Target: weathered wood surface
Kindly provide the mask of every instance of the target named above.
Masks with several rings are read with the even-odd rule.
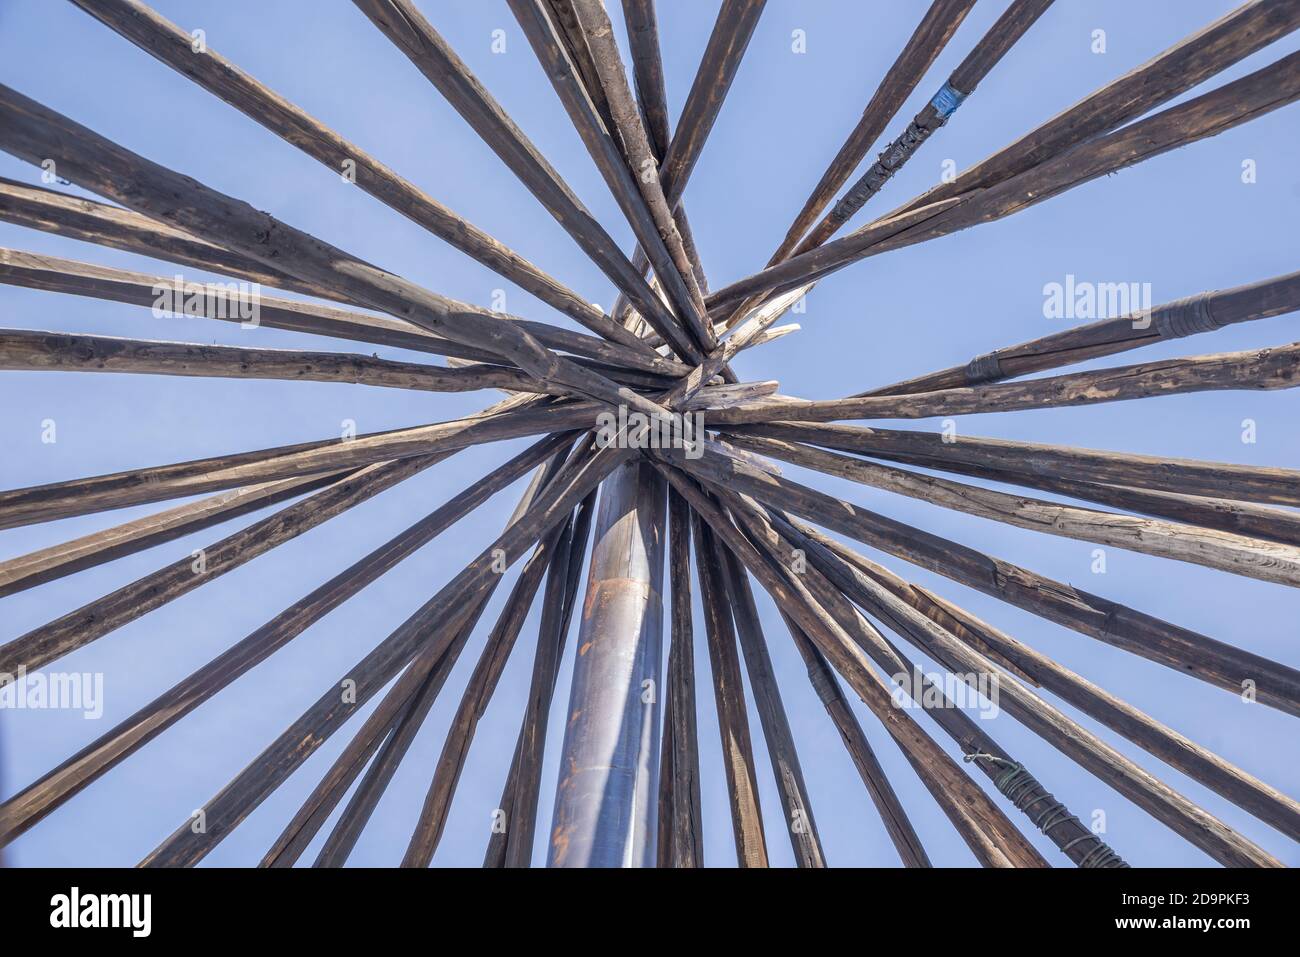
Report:
[[[788,614],[782,611],[782,616],[796,646],[807,665],[810,683],[834,724],[903,863],[907,867],[931,867],[930,860],[904,808],[840,688],[838,680],[823,655]]]
[[[670,483],[688,501],[694,511],[737,557],[814,642],[891,734],[981,864],[992,867],[1041,866],[1042,858],[1027,844],[997,806],[919,726],[905,710],[895,707],[889,690],[875,673],[865,653],[818,603],[798,576],[779,563],[772,563],[730,522],[709,496],[679,469],[664,465],[663,470]]]
[[[551,704],[581,582],[580,573],[586,558],[598,493],[594,490],[584,499],[577,512],[567,568],[553,567],[548,575],[545,607],[549,609],[556,594],[562,592],[562,614],[548,616],[539,632],[528,696],[511,766],[498,808],[504,816],[504,828],[492,830],[483,867],[529,868],[532,861],[540,794],[540,782]]]
[[[586,86],[560,37],[561,29],[548,0],[510,0],[511,9],[615,200],[653,266],[660,285],[666,293],[674,309],[672,342],[679,353],[698,361],[700,340],[686,335],[686,329],[703,330],[703,302],[697,288],[692,294],[675,264],[653,210],[649,205],[620,142],[621,126],[605,124],[596,107],[591,89]],[[600,86],[603,51],[591,45],[595,38],[587,33],[588,53],[596,58],[591,66],[598,71],[593,80]],[[570,12],[581,17],[582,11],[573,5],[566,5]],[[684,257],[680,236],[676,236],[678,253]],[[601,87],[602,98],[609,93]]]
[[[670,633],[671,639],[664,706],[665,715],[661,749],[657,865],[664,868],[698,868],[704,866],[694,659],[691,596],[690,536],[690,508],[677,492],[670,489],[668,506],[669,528],[669,579],[671,584]]]
[[[792,256],[820,247],[887,183],[937,130],[944,126],[961,101],[941,108],[937,100],[931,100],[919,112],[900,136],[882,151],[879,157],[823,218],[793,250]],[[975,92],[978,84],[1050,6],[1053,0],[1014,0],[947,79],[947,88],[964,98]]]
[[[494,388],[533,393],[563,394],[515,369],[481,363],[452,368],[354,354],[165,341],[31,330],[0,329],[0,371],[56,371],[329,382],[435,392],[460,392]]]
[[[493,352],[468,346],[430,333],[410,323],[379,315],[264,295],[256,290],[257,325],[484,362],[503,363],[507,361]],[[57,292],[94,297],[154,308],[163,292],[170,295],[179,286],[176,277],[157,276],[9,249],[0,249],[0,282]],[[542,323],[501,315],[549,347],[619,369],[638,370],[674,378],[684,376],[690,367],[662,356],[645,354],[597,337]],[[184,303],[196,317],[243,322],[237,307],[241,290],[218,283],[187,281],[182,276]]]
[[[711,419],[711,425],[774,421],[832,421],[845,419],[916,418],[1076,406],[1215,390],[1273,390],[1300,387],[1300,343],[1283,346],[1171,359],[1028,380],[904,395],[857,397],[829,400],[808,400],[784,396],[770,396],[755,403],[718,412]]]
[[[291,867],[306,849],[363,769],[365,774],[319,852],[315,866],[342,866],[351,850],[461,654],[500,579],[476,603],[462,623],[456,625],[456,635],[445,650],[430,649],[415,658],[368,717],[263,858],[262,867]],[[565,442],[534,472],[507,525],[516,520],[558,472],[571,447]]]
[[[136,0],[76,0],[79,7],[148,53],[250,117],[338,174],[344,162],[351,160],[355,185],[468,255],[598,334],[638,349],[639,344],[595,306],[362,150],[234,65],[208,46],[203,55],[194,55],[191,34]]]
[[[546,747],[546,728],[550,721],[551,702],[575,605],[582,566],[585,560],[598,493],[593,490],[578,507],[567,568],[553,568],[547,574],[547,597],[563,590],[563,615],[549,618],[550,631],[538,631],[537,649],[533,655],[533,673],[511,764],[497,809],[502,813],[503,827],[493,827],[484,858],[484,867],[531,867],[537,827],[538,798],[541,793],[542,757]],[[563,580],[563,589],[558,582],[551,584],[552,577]]]
[[[640,313],[686,358],[698,358],[679,331],[674,315],[654,293],[602,226],[595,220],[552,167],[413,4],[407,0],[353,0],[360,10],[393,42],[568,233],[593,262],[625,293]]]
[[[693,514],[693,540],[696,544],[696,566],[710,661],[724,769],[728,786],[732,826],[738,866],[746,868],[769,866],[756,769],[735,632],[713,535],[696,510]]]
[[[1038,479],[1096,484],[1117,492],[1154,490],[1204,498],[1210,504],[1225,498],[1300,507],[1300,470],[1204,461],[965,435],[952,442],[937,433],[874,428],[835,424],[773,423],[743,427],[746,433],[805,443],[952,472],[969,466],[972,474],[1033,485]],[[1273,508],[1265,516],[1285,513]]]
[[[224,492],[0,562],[0,597],[4,597],[158,545],[300,495],[318,490],[341,479],[342,472],[259,484]]]
[[[453,626],[454,637],[445,648],[426,649],[411,662],[372,712],[262,859],[261,866],[282,868],[294,865],[360,774],[366,772],[313,864],[318,867],[341,866],[355,845],[355,841],[396,768],[446,682],[487,603],[479,599],[467,617]]]
[[[942,51],[974,5],[974,0],[933,0],[919,24],[871,97],[862,115],[794,220],[782,242],[768,262],[769,267],[788,257],[865,156]]]
[[[970,169],[962,171],[953,182],[936,186],[897,211],[916,208],[934,201],[995,184],[1049,159],[1077,144],[1113,130],[1151,110],[1300,27],[1300,9],[1293,3],[1276,3],[1269,0],[1250,0],[1139,66],[1111,82]]]
[[[411,458],[370,466],[221,540],[171,562],[161,568],[3,644],[0,648],[0,673],[15,675],[20,668],[32,672],[238,567],[452,454],[440,453],[432,456]]]
[[[732,553],[714,538],[714,560],[722,571],[721,578],[729,593],[733,619],[752,693],[762,729],[796,864],[805,868],[827,867],[827,863],[817,830],[810,798],[799,761],[794,738],[776,680],[772,662],[747,574]]]
[[[564,406],[509,409],[433,425],[365,435],[350,439],[331,439],[115,473],[0,492],[0,528],[7,528],[279,479],[314,475],[510,438],[593,426],[597,405],[578,403]]]
[[[813,596],[896,685],[896,702],[910,700],[924,711],[960,748],[964,756],[996,784],[1007,767],[1024,768],[974,718],[952,701],[945,690],[908,659],[852,605],[855,603],[911,640],[900,628],[900,619],[881,613],[887,609],[866,599],[870,597],[852,576],[852,572],[830,553],[803,538],[789,539],[776,530],[755,501],[727,493],[723,494],[753,541],[763,543],[773,560],[792,554],[795,547],[803,548],[811,563],[800,575]],[[1022,792],[1013,804],[1072,861],[1081,865],[1100,854],[1105,845],[1032,777],[1022,785]],[[972,681],[991,672],[988,668],[966,671]],[[914,619],[906,619],[902,624],[909,627]],[[908,612],[916,617],[916,612],[907,605]],[[928,627],[938,628],[926,618]]]
[[[615,405],[622,403],[651,412],[663,411],[636,393],[551,352],[527,332],[489,313],[474,311],[365,262],[216,190],[137,155],[6,87],[0,86],[0,148],[36,165],[52,157],[68,180],[187,231],[200,233],[236,251],[286,271],[311,284],[332,289],[352,300],[419,325],[430,331],[500,355],[539,378],[564,383],[576,393],[596,395]]]
[[[17,835],[195,708],[400,562],[486,499],[506,478],[512,481],[556,448],[557,441],[549,438],[504,465],[483,488],[473,486],[309,593],[193,674],[105,734],[0,807],[0,844]]]
[[[1026,681],[1045,688],[1159,758],[1295,840],[1300,824],[1300,803],[1060,664],[924,588],[909,583],[854,550],[798,521],[791,522],[799,532],[869,577],[986,658]],[[947,666],[956,666],[956,662],[940,659]]]
[[[135,211],[0,177],[0,220],[84,241],[219,273],[268,286],[322,298],[349,301],[346,295],[305,282],[268,264],[236,252]]]
[[[1191,563],[1261,580],[1300,587],[1300,548],[1185,524],[1118,514],[1005,493],[883,465],[780,440],[737,435],[729,439],[736,445],[817,471],[954,510],[1033,531],[1120,548],[1158,557]]]
[[[675,206],[681,199],[690,176],[708,138],[765,6],[767,0],[722,0],[720,10],[660,169],[660,180],[669,203]]]
[[[801,536],[819,543],[836,556],[853,565],[889,589],[897,597],[903,600],[960,640],[970,645],[1001,668],[1015,675],[1024,682],[1038,686],[1036,682],[1028,673],[1021,670],[1009,659],[1000,655],[995,643],[986,637],[996,629],[964,610],[941,598],[929,590],[910,584],[842,543],[794,517],[766,508],[768,519],[789,538]]]
[[[651,173],[658,168],[661,156],[652,145],[627,78],[627,74],[613,34],[613,27],[600,0],[572,0],[587,36],[600,82],[608,98],[615,129],[622,142],[625,166],[641,196],[651,219],[659,241],[670,261],[656,268],[656,275],[677,304],[677,314],[683,318],[702,352],[708,353],[717,348],[717,341],[707,317],[702,294],[696,279],[698,260],[692,261],[658,177]],[[656,248],[642,239],[642,248],[648,250]]]
[[[524,565],[497,623],[489,634],[452,719],[415,827],[402,861],[402,867],[428,867],[440,842],[455,793],[480,718],[486,710],[548,569],[554,561],[567,568],[571,529],[571,518],[541,541]],[[559,614],[563,608],[552,605],[544,608],[544,613]]]
[[[707,455],[690,461],[675,450],[659,450],[658,455],[684,470],[716,486],[743,493],[957,581],[1091,637],[1142,656],[1239,695],[1252,681],[1259,702],[1300,716],[1300,672],[1286,666],[1041,575],[1024,568],[840,500],[783,477],[752,468],[727,456]]]
[[[1003,380],[1122,352],[1163,341],[1213,330],[1199,327],[1201,315],[1214,330],[1233,324],[1273,317],[1300,309],[1300,271],[1287,275],[1165,303],[1152,308],[1149,314],[1132,314],[1083,325],[989,352],[963,364],[860,393],[862,397],[920,393]],[[1199,317],[1194,323],[1176,322],[1190,311]]]
[[[204,806],[207,828],[204,834],[194,834],[187,821],[142,861],[142,866],[188,866],[197,863],[323,742],[418,653],[445,648],[455,634],[454,627],[499,577],[494,569],[498,554],[504,553],[507,565],[513,563],[543,535],[566,518],[588,492],[630,455],[627,450],[611,448],[576,456],[531,507],[476,558],[340,679],[354,682],[355,700],[344,701],[336,683],[245,770]]]
[[[1283,866],[1274,857],[1166,785],[1007,675],[998,682],[998,706],[1073,760],[1225,866]],[[912,645],[941,661],[956,674],[992,674],[991,662],[869,578],[820,547],[801,539],[800,544],[810,544],[810,557],[832,577],[836,585]],[[1075,818],[1049,830],[1048,836],[1078,864],[1097,851],[1100,840]],[[991,754],[1006,761],[1008,756],[997,751],[987,736],[972,720],[965,739],[959,738],[966,753]],[[953,713],[971,720],[960,710],[944,709],[934,715],[941,725],[953,722]],[[997,768],[977,759],[976,764],[996,777]],[[1095,843],[1085,846],[1078,837],[1091,837]]]
[[[1019,212],[1081,184],[1227,130],[1300,99],[1300,51],[1215,90],[1100,137],[1082,143],[1023,172],[992,185],[894,213],[856,231],[713,292],[706,301],[712,315],[725,310],[728,304],[771,290],[779,292],[825,276],[863,258],[924,241]],[[917,217],[920,221],[903,231],[884,235],[882,228],[902,217]]]

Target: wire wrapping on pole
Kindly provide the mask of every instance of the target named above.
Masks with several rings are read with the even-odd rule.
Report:
[[[1045,806],[1037,816],[1028,815],[1041,832],[1050,837],[1049,831],[1061,823],[1072,820],[1086,833],[1058,847],[1064,853],[1085,840],[1094,840],[1098,844],[1077,862],[1079,868],[1126,868],[1130,866],[1098,836],[1085,828],[1080,820],[1038,782],[1036,778],[1020,764],[985,752],[976,751],[962,756],[965,762],[984,760],[999,766],[1001,770],[993,779],[995,787],[1019,810],[1027,814],[1036,805],[1045,802]]]

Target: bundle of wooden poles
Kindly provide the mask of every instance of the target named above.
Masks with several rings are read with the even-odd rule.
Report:
[[[933,0],[764,269],[711,291],[682,197],[764,9],[764,0],[724,0],[676,126],[669,121],[654,0],[622,0],[631,76],[602,0],[508,0],[512,12],[632,230],[638,247],[624,252],[410,0],[353,0],[361,12],[445,98],[619,291],[607,313],[285,99],[138,0],[71,0],[104,25],[331,169],[351,158],[358,187],[514,283],[583,329],[525,320],[441,296],[133,151],[7,87],[0,87],[0,148],[104,199],[0,180],[0,219],[311,298],[260,297],[261,325],[341,340],[355,351],[269,349],[0,329],[0,369],[310,380],[440,392],[498,389],[507,397],[466,418],[0,491],[0,529],[187,497],[185,504],[0,563],[0,597],[14,594],[273,505],[279,509],[205,548],[207,575],[176,561],[0,646],[0,674],[33,673],[472,445],[521,438],[531,444],[0,804],[0,846],[11,841],[498,492],[532,475],[501,535],[354,666],[293,723],[202,808],[203,827],[181,820],[143,864],[195,865],[375,696],[380,699],[260,863],[288,867],[315,845],[319,867],[345,863],[504,576],[502,567],[521,565],[462,695],[402,863],[422,867],[433,861],[475,732],[534,605],[540,606],[530,685],[484,866],[529,866],[533,860],[548,723],[566,646],[577,645],[546,857],[552,866],[703,865],[692,589],[700,598],[738,863],[765,867],[768,853],[745,686],[758,717],[796,863],[827,865],[768,647],[752,583],[769,593],[904,865],[931,862],[849,703],[844,684],[881,723],[980,865],[1126,867],[1123,857],[917,666],[921,655],[959,678],[995,681],[1001,710],[1223,866],[1279,866],[1279,859],[1148,772],[1037,693],[1049,693],[1293,840],[1300,839],[1300,803],[1061,664],[876,561],[887,554],[1235,695],[1249,684],[1260,704],[1300,717],[1300,671],[826,494],[782,475],[781,462],[1007,524],[1297,587],[1300,572],[1300,471],[1106,451],[842,423],[1083,405],[1214,389],[1282,389],[1300,384],[1300,344],[1069,372],[1069,365],[1300,309],[1300,272],[1159,305],[1143,320],[1115,318],[988,350],[968,363],[830,401],[788,397],[732,368],[741,352],[798,329],[776,324],[816,281],[862,259],[1008,216],[1078,185],[1231,128],[1300,99],[1300,52],[1170,106],[1166,104],[1300,27],[1300,0],[1251,0],[1093,93],[952,180],[836,238],[841,229],[942,126],[1053,3],[1014,0],[913,120],[896,119],[975,3]],[[4,248],[2,282],[150,307],[160,277]],[[600,442],[598,417],[621,410],[661,418],[703,412],[706,432],[694,448],[644,448],[627,432]],[[239,322],[236,284],[187,288],[200,314]],[[374,345],[447,358],[445,364],[372,355]],[[995,490],[971,479],[1018,486],[1086,505]],[[918,707],[957,745],[939,741],[914,716]],[[849,184],[878,141],[884,150]]]

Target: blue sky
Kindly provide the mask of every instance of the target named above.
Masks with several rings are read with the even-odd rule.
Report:
[[[824,281],[808,299],[800,333],[741,356],[736,369],[747,379],[778,378],[784,393],[828,399],[920,373],[1065,326],[1043,317],[1043,285],[1066,279],[1151,283],[1154,303],[1296,269],[1300,115],[1294,106],[989,225],[863,262]],[[486,305],[504,287],[510,313],[564,323],[555,312],[371,198],[72,7],[42,0],[0,0],[0,81],[137,151],[443,294]],[[419,74],[350,3],[157,0],[155,7],[186,29],[204,28],[209,45],[593,301],[611,304],[613,287]],[[142,858],[500,531],[523,484],[501,494],[50,816],[5,851],[11,865],[130,865]],[[717,288],[762,266],[925,9],[923,0],[870,5],[850,0],[771,0],[686,195],[710,283]],[[491,394],[439,395],[331,384],[9,372],[0,377],[0,487],[10,488],[338,435],[345,419],[367,432],[453,418],[496,400]],[[51,711],[0,713],[0,794],[10,795],[523,446],[471,449],[60,661],[57,669],[105,673],[105,717]],[[1059,0],[866,212],[880,215],[937,182],[944,159],[966,167],[1232,8],[1228,0]],[[1091,573],[1093,544],[1043,536],[818,476],[816,487],[1289,665],[1300,666],[1295,634],[1300,598],[1283,587],[1109,548],[1105,576]],[[962,605],[1289,794],[1300,794],[1294,720],[889,558],[889,567]],[[1206,393],[1084,408],[961,417],[960,433],[1291,468],[1300,467],[1294,393]],[[632,236],[503,1],[423,0],[424,12],[611,233],[628,249]],[[830,864],[896,866],[897,857],[768,597],[758,600]],[[435,865],[478,865],[515,741],[539,614],[535,607],[471,750]],[[0,286],[3,326],[205,342],[345,350],[344,342],[193,319],[156,319],[137,307]],[[1110,843],[1134,865],[1208,865],[1208,858],[1005,715],[989,730],[1084,820],[1103,809]],[[400,861],[461,690],[506,588],[501,589],[351,858],[352,864],[391,865]],[[0,640],[8,640],[236,530],[256,515],[0,600]],[[255,864],[360,723],[359,715],[205,859],[211,865]],[[696,640],[706,864],[735,863],[703,634]],[[861,707],[860,719],[936,864],[975,863],[878,723]],[[683,104],[715,15],[715,3],[660,0],[660,25],[672,116]],[[1291,865],[1300,862],[1294,843],[1065,705],[1064,709],[1123,752]],[[1294,314],[1144,350],[1126,361],[1287,343],[1293,339]],[[0,245],[169,276],[171,265],[0,223]],[[885,135],[895,136],[1006,6],[981,0]],[[3,532],[0,559],[15,556],[162,508],[147,506]],[[751,709],[769,851],[775,865],[792,861],[756,718]],[[1300,49],[1293,36],[1238,64],[1193,95]],[[559,736],[551,735],[538,832],[547,833]],[[0,154],[0,175],[39,184],[39,170]],[[58,443],[41,443],[43,419],[56,420]],[[1242,160],[1256,160],[1257,183],[1241,182]],[[1240,441],[1245,418],[1257,422],[1258,442]],[[1093,30],[1106,30],[1106,53],[1091,53]],[[791,52],[793,30],[806,31],[807,53]],[[490,52],[495,29],[506,31],[506,53]],[[567,661],[555,705],[567,702]],[[1065,860],[1033,832],[1054,865]]]

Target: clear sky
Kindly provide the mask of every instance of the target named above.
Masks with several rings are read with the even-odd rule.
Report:
[[[1295,270],[1300,189],[1300,108],[1293,106],[995,223],[858,264],[824,281],[808,299],[802,332],[740,357],[742,378],[779,379],[784,393],[829,399],[946,366],[1068,325],[1043,316],[1043,285],[1066,280],[1150,283],[1154,303]],[[443,294],[486,305],[504,288],[510,313],[562,323],[557,313],[371,198],[71,6],[46,0],[0,0],[0,81],[139,152]],[[156,0],[159,11],[188,29],[204,28],[209,45],[593,301],[610,305],[614,288],[429,84],[349,2]],[[9,847],[8,864],[131,865],[151,850],[498,533],[523,484],[501,494],[143,749]],[[714,288],[761,268],[924,11],[924,1],[771,0],[686,194],[696,238]],[[339,435],[344,419],[364,433],[457,417],[497,400],[493,394],[441,395],[336,384],[42,373],[0,375],[0,487],[17,487]],[[104,718],[54,711],[0,713],[0,795],[12,794],[523,446],[475,447],[63,659],[54,668],[105,674]],[[945,159],[966,167],[1232,8],[1230,0],[1059,0],[857,221],[888,211],[937,182]],[[1094,544],[1040,535],[817,476],[818,488],[1295,667],[1300,597],[1280,586],[1108,548],[1106,574],[1092,573]],[[889,557],[884,563],[1048,654],[1290,795],[1300,794],[1295,720],[1043,620]],[[1271,466],[1300,467],[1297,394],[1228,391],[1059,410],[961,417],[960,433]],[[625,249],[632,236],[503,1],[422,0],[426,15]],[[768,597],[759,604],[830,864],[896,866],[897,857]],[[435,865],[479,865],[518,729],[539,615],[534,609],[471,749]],[[1208,865],[1207,857],[1005,715],[988,729],[1082,819],[1105,812],[1108,842],[1134,865]],[[347,343],[197,319],[156,319],[137,307],[0,286],[3,326],[190,341],[344,350]],[[351,858],[352,864],[395,865],[401,858],[464,682],[507,588],[501,588]],[[0,640],[8,640],[243,527],[250,516],[0,601]],[[212,865],[255,864],[361,722],[358,715],[205,859]],[[696,639],[706,864],[735,861],[699,607]],[[860,719],[936,864],[975,863],[876,720],[859,705]],[[659,2],[670,109],[680,111],[712,24],[716,3]],[[1286,838],[1065,705],[1065,710],[1155,774],[1291,865],[1300,854]],[[1295,314],[1144,350],[1118,362],[1290,343]],[[0,223],[0,245],[169,276],[172,265]],[[896,136],[1003,9],[1003,0],[981,0],[885,135]],[[158,504],[2,532],[3,559],[158,510]],[[769,851],[776,865],[793,860],[756,717],[751,709]],[[559,739],[552,733],[542,786],[537,862],[543,861]],[[1196,94],[1300,48],[1291,36],[1227,71]],[[39,185],[39,170],[0,154],[0,175]],[[1056,866],[1066,862],[1035,830],[1031,835]],[[57,443],[41,443],[44,419],[57,422]],[[1242,420],[1255,420],[1258,441],[1242,443]],[[792,31],[805,30],[807,53],[792,53]],[[398,350],[358,346],[355,351],[412,359]],[[567,703],[567,660],[553,714]],[[1255,160],[1257,182],[1241,182],[1245,159]],[[1106,52],[1091,52],[1096,29],[1106,31]],[[505,53],[491,52],[496,29],[505,31]]]

